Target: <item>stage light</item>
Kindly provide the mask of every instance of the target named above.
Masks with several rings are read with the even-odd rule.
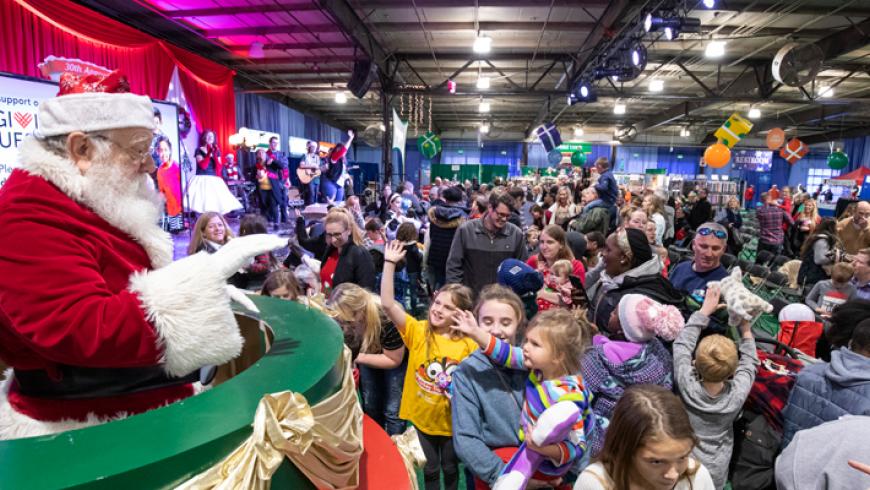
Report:
[[[646,32],[652,32],[663,31],[667,40],[673,40],[677,38],[680,33],[696,33],[700,31],[701,21],[697,18],[685,18],[672,15],[662,16],[660,12],[658,16],[651,13],[644,18],[644,28]]]
[[[335,96],[335,102],[338,104],[345,104],[347,101],[347,97],[345,93],[343,92],[337,92]]]
[[[622,103],[616,103],[613,108],[613,113],[617,115],[622,115],[626,113],[626,105]]]
[[[568,95],[568,99],[567,101],[568,105],[573,105],[579,102],[584,102],[588,103],[597,100],[597,95],[592,85],[587,80],[580,80],[575,83]]]
[[[757,108],[751,108],[748,113],[748,117],[751,119],[757,119],[761,117],[761,111]]]
[[[490,37],[483,35],[478,35],[475,40],[473,44],[473,51],[476,53],[487,53],[491,51],[492,40]]]
[[[598,80],[612,76],[614,81],[630,81],[638,76],[640,72],[629,66],[620,64],[620,62],[611,60],[607,66],[596,68],[593,72],[594,79]]]
[[[660,79],[652,79],[649,84],[649,90],[652,92],[662,92],[664,89],[664,81]]]
[[[486,101],[482,100],[481,100],[479,104],[479,112],[483,113],[487,113],[490,112],[490,103]]]
[[[479,132],[482,134],[488,134],[490,128],[489,124],[484,122],[483,124],[482,122],[479,128]]]
[[[456,82],[452,80],[448,80],[447,83],[448,92],[451,94],[455,94],[457,86]]]
[[[476,87],[479,89],[486,89],[490,88],[490,81],[489,77],[483,76],[479,76],[478,81],[477,79]]]
[[[580,127],[575,127],[573,131],[574,136],[576,137],[580,137],[584,135],[584,130]]]
[[[260,59],[264,58],[264,45],[260,42],[256,41],[252,42],[249,48],[248,57],[255,59]]]
[[[829,98],[833,97],[834,93],[834,88],[829,86],[823,86],[825,85],[819,86],[819,87],[817,92],[819,97],[824,98]]]
[[[710,40],[705,49],[705,56],[708,58],[719,58],[725,55],[725,51],[726,41],[716,40]]]
[[[630,49],[630,60],[632,65],[639,71],[643,71],[647,63],[647,48],[640,43],[638,43]]]

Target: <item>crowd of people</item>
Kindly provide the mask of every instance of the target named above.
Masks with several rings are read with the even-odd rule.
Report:
[[[598,160],[591,175],[532,181],[452,182],[437,178],[425,197],[409,182],[335,203],[321,216],[299,217],[284,261],[271,254],[258,257],[230,279],[233,284],[320,308],[339,323],[356,360],[363,410],[393,435],[414,426],[427,459],[423,474],[427,488],[457,488],[463,466],[469,488],[726,488],[764,488],[739,468],[748,453],[741,423],[765,423],[777,447],[766,454],[766,487],[813,488],[816,481],[844,489],[869,478],[862,472],[861,437],[870,425],[870,264],[870,204],[858,201],[838,220],[819,217],[813,196],[783,190],[780,199],[762,193],[755,232],[737,196],[717,211],[702,187],[679,196],[648,188],[633,193],[618,185],[606,159]],[[753,402],[768,355],[756,341],[751,319],[729,324],[722,287],[744,247],[757,247],[758,262],[791,269],[802,295],[776,313],[784,331],[804,324],[798,351],[805,366],[772,404],[781,403],[768,421]],[[233,236],[220,214],[203,214],[189,251],[216,251]],[[840,460],[813,460],[811,443],[827,435],[840,439]],[[245,216],[246,229],[264,230],[264,218]],[[864,417],[865,429],[851,432],[856,423],[848,416]]]

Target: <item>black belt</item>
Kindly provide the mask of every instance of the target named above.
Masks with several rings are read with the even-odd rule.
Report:
[[[25,396],[37,398],[60,399],[80,399],[121,396],[139,392],[187,384],[200,381],[200,371],[198,370],[182,377],[171,377],[159,366],[128,368],[92,368],[60,365],[56,367],[59,374],[55,380],[44,370],[14,370],[14,378],[18,385],[18,392]]]

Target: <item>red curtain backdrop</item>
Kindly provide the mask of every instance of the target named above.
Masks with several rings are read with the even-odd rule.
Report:
[[[234,72],[230,69],[106,17],[68,0],[0,0],[0,71],[42,78],[37,65],[50,55],[82,59],[111,69],[118,68],[127,74],[133,92],[147,95],[156,99],[165,99],[173,70],[177,67],[183,90],[197,123],[197,131],[209,128],[214,130],[223,147],[227,149],[229,136],[235,132],[235,106],[233,88]]]

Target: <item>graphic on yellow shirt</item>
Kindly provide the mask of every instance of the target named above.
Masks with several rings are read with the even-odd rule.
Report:
[[[415,377],[418,386],[425,392],[435,395],[443,395],[450,396],[450,386],[452,382],[452,374],[458,366],[459,361],[445,356],[446,357],[434,358],[423,363],[417,368]]]

